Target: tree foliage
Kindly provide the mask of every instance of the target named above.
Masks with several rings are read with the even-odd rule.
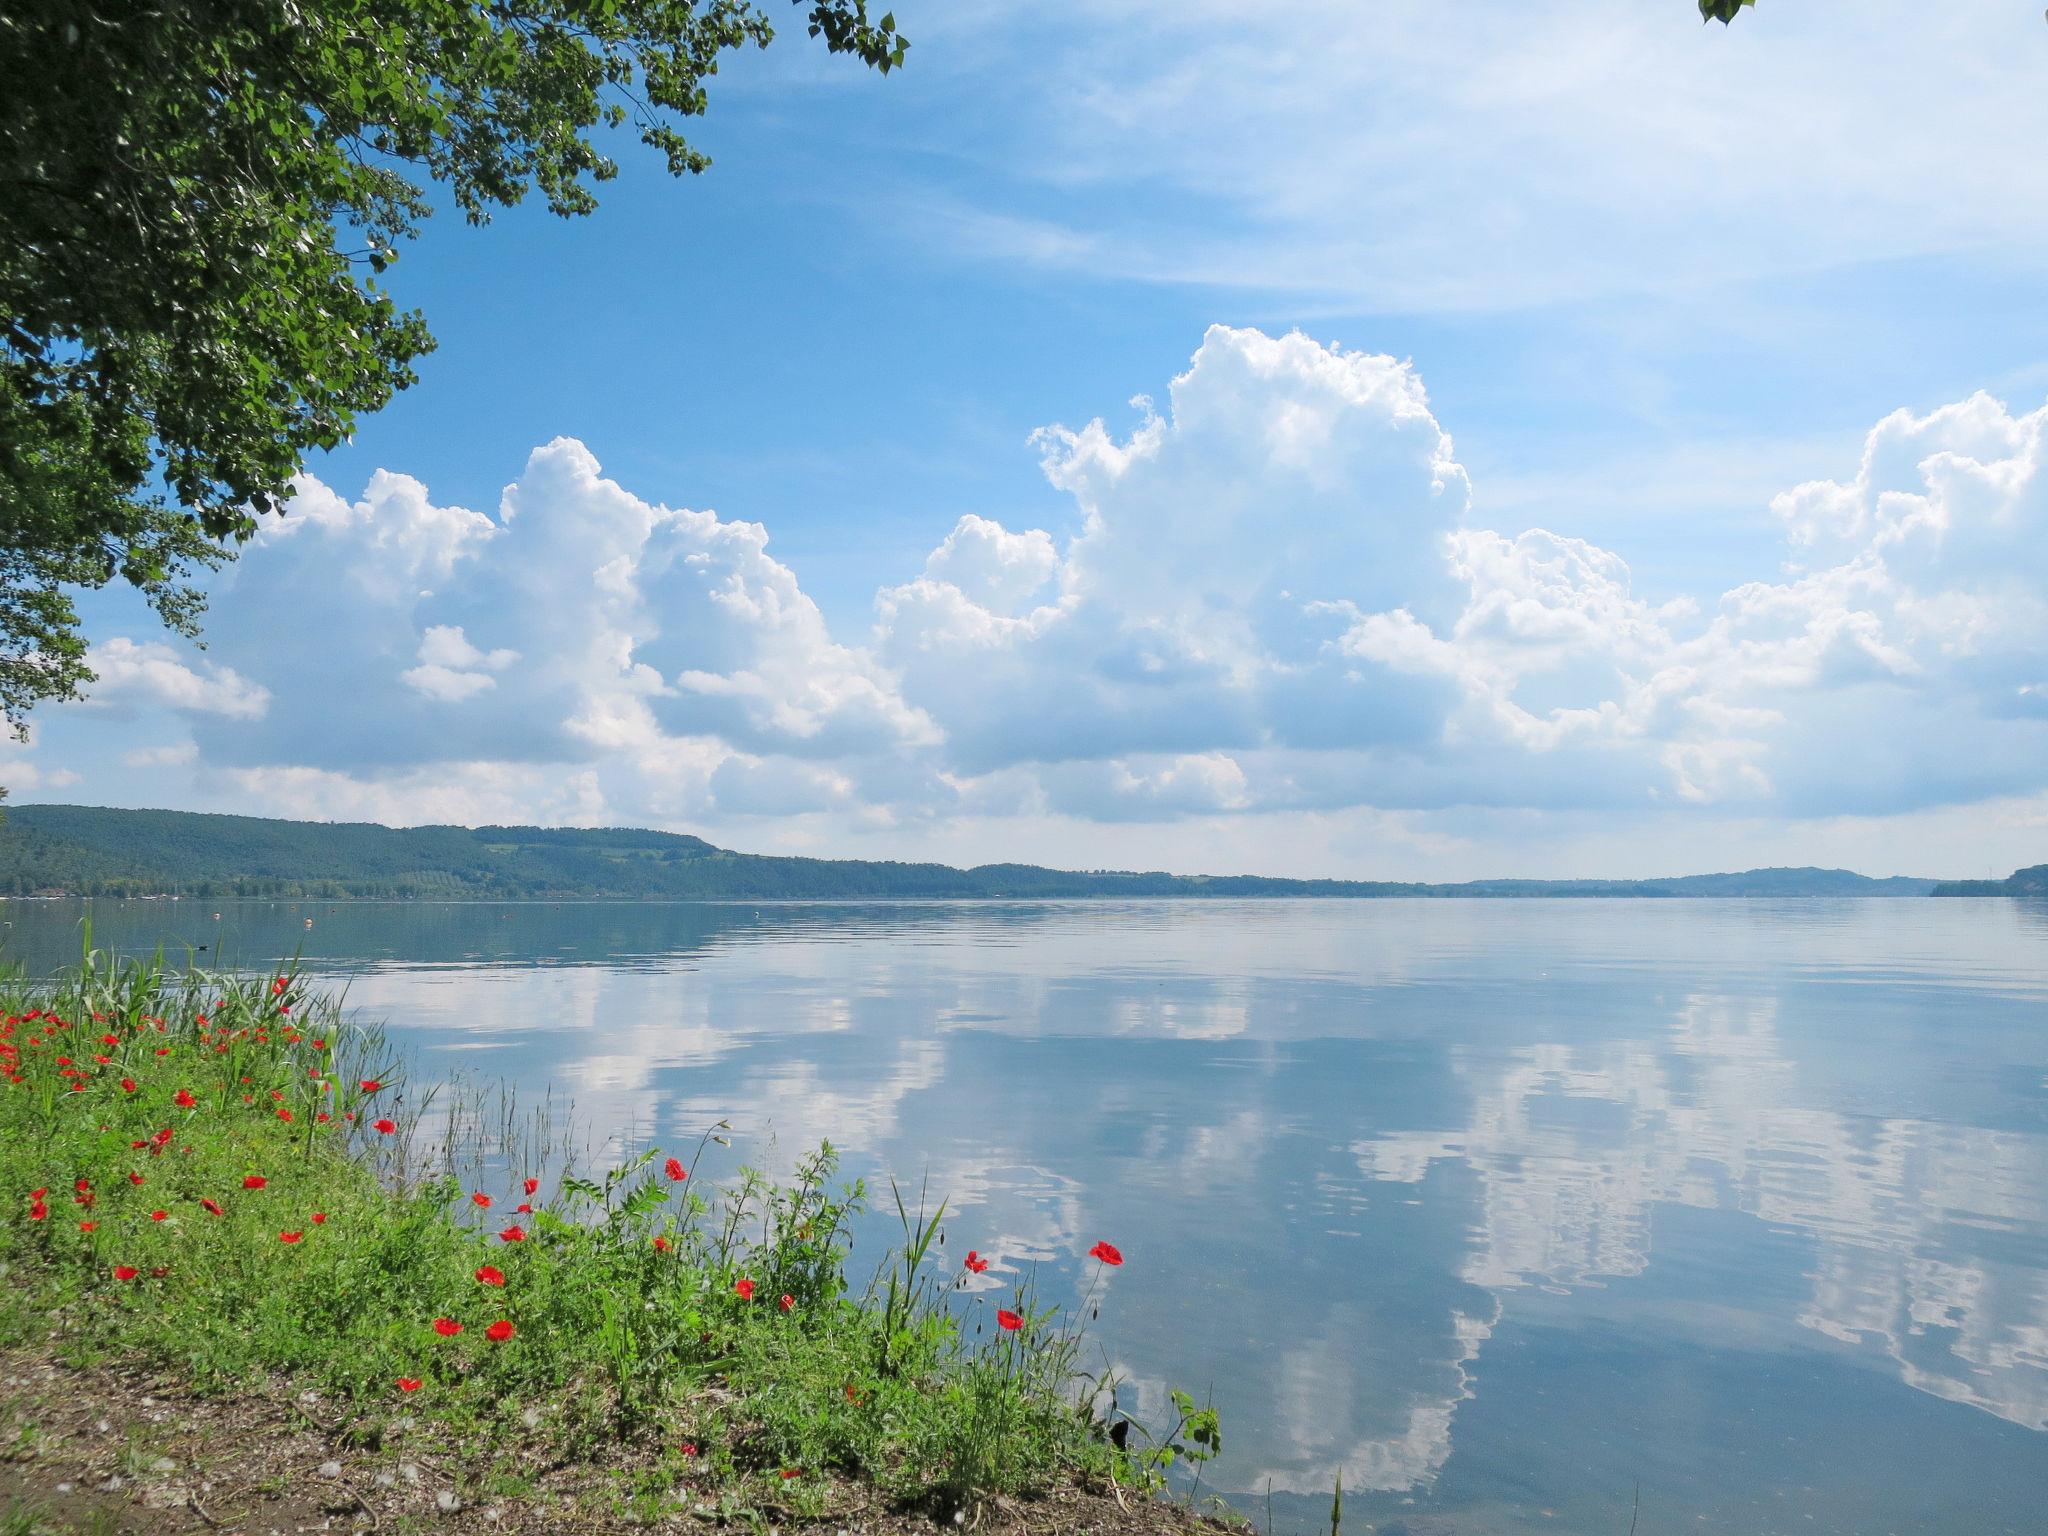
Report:
[[[343,443],[360,417],[415,381],[414,362],[434,345],[420,313],[401,310],[379,279],[430,210],[430,183],[475,224],[537,192],[557,215],[587,214],[618,166],[597,144],[595,129],[630,129],[679,176],[708,166],[682,126],[704,112],[722,54],[772,40],[769,14],[744,0],[0,0],[0,547],[0,708],[18,731],[36,699],[71,696],[90,676],[68,588],[132,582],[174,629],[193,633],[202,601],[185,578],[222,559],[283,501],[307,453]],[[812,37],[883,72],[903,63],[907,42],[888,13],[871,21],[865,0],[797,0]]]
[[[1704,20],[1719,20],[1726,24],[1730,23],[1742,8],[1755,4],[1755,0],[1699,0],[1699,7]]]

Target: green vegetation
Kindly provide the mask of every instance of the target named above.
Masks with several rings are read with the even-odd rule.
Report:
[[[593,128],[629,129],[679,176],[707,168],[680,125],[703,112],[723,54],[773,38],[769,15],[751,0],[206,0],[171,5],[84,7],[67,0],[11,0],[0,22],[0,440],[0,709],[19,731],[37,699],[70,697],[91,677],[68,588],[131,582],[174,630],[194,633],[202,599],[184,580],[192,567],[216,564],[284,501],[309,452],[333,448],[416,377],[412,364],[434,345],[420,313],[402,312],[379,279],[433,208],[424,184],[435,183],[472,224],[537,192],[556,215],[588,214],[617,165],[593,143]],[[886,73],[909,47],[889,14],[871,21],[864,0],[799,0],[811,36]]]
[[[401,1115],[398,1072],[377,1032],[357,1030],[290,976],[258,980],[105,964],[89,952],[82,968],[48,989],[0,978],[0,1346],[47,1346],[72,1365],[155,1366],[218,1395],[315,1389],[346,1408],[352,1436],[367,1448],[404,1430],[409,1446],[452,1456],[494,1496],[516,1479],[517,1451],[542,1438],[560,1458],[612,1459],[643,1518],[672,1512],[679,1487],[727,1519],[821,1516],[849,1488],[949,1515],[999,1495],[1096,1482],[1157,1490],[1175,1454],[1214,1452],[1215,1416],[1184,1401],[1181,1430],[1148,1448],[1100,1415],[1113,1383],[1078,1374],[1081,1327],[1036,1304],[1029,1284],[984,1290],[988,1260],[943,1261],[942,1214],[896,1206],[906,1237],[865,1291],[849,1288],[849,1231],[864,1191],[836,1184],[829,1145],[780,1185],[744,1169],[707,1193],[698,1160],[724,1143],[715,1128],[681,1159],[649,1151],[595,1180],[525,1162],[519,1146],[493,1148],[496,1183],[457,1179],[450,1155],[416,1165],[434,1130],[432,1094]],[[1120,1265],[1122,1254],[1101,1242],[1093,1261]]]
[[[405,899],[796,899],[941,898],[1528,896],[1697,896],[1926,895],[1933,880],[1875,879],[1840,870],[1780,869],[1638,881],[1493,880],[1444,885],[1108,871],[1070,872],[1002,863],[963,870],[937,864],[758,856],[721,849],[697,837],[634,829],[433,826],[397,830],[372,824],[307,823],[180,812],[39,805],[14,807],[0,826],[0,894]]]
[[[2048,897],[2048,863],[2020,869],[2004,880],[1971,880],[1943,882],[1936,885],[1930,894],[1943,897],[1999,896]]]

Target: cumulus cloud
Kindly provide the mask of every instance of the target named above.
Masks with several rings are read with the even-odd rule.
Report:
[[[210,653],[116,636],[96,645],[95,709],[158,710],[188,738],[130,751],[130,765],[282,811],[401,820],[618,820],[711,826],[756,817],[818,829],[930,827],[965,818],[1061,818],[1103,825],[1276,816],[1440,814],[1448,809],[1813,817],[1883,814],[2041,794],[2048,771],[2048,494],[2043,469],[2048,408],[2019,416],[1987,396],[1878,422],[1852,475],[1795,486],[1777,498],[1785,565],[1733,590],[1647,598],[1620,553],[1558,531],[1475,527],[1468,478],[1413,366],[1288,335],[1215,327],[1161,400],[1137,399],[1127,426],[1048,427],[1034,439],[1049,484],[1080,516],[1068,539],[964,513],[908,578],[879,592],[871,633],[837,636],[758,524],[652,502],[608,479],[586,446],[563,438],[536,450],[491,515],[436,504],[418,481],[381,471],[353,502],[313,479],[245,554],[215,608]]]
[[[90,664],[98,679],[88,690],[88,702],[104,705],[127,704],[160,705],[191,713],[241,719],[261,719],[271,702],[268,691],[230,668],[187,658],[162,641],[139,642],[123,637],[115,637],[93,647]]]

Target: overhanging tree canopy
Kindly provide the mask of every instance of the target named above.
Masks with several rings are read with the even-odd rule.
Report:
[[[727,51],[772,40],[770,16],[747,0],[0,0],[0,476],[0,708],[18,733],[37,699],[72,696],[91,675],[67,587],[133,582],[173,628],[192,634],[202,601],[185,578],[220,560],[283,500],[307,452],[342,443],[358,419],[416,380],[411,364],[434,344],[421,316],[398,308],[378,279],[429,210],[425,184],[436,181],[472,223],[537,191],[558,215],[588,214],[617,165],[592,142],[596,127],[629,127],[680,176],[707,167],[680,127],[707,108],[706,83]],[[886,73],[908,48],[891,14],[870,21],[865,0],[797,0],[813,37]]]

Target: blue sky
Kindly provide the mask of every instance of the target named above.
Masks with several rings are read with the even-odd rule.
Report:
[[[393,272],[441,339],[419,385],[310,470],[298,531],[266,536],[219,586],[207,653],[167,642],[117,594],[88,605],[104,678],[90,704],[50,710],[0,768],[16,796],[397,821],[524,819],[665,824],[745,848],[1385,875],[1655,873],[1731,863],[1840,862],[1880,872],[1978,873],[2048,856],[2048,626],[2042,622],[2048,251],[2048,24],[2009,5],[1769,0],[1724,32],[1682,0],[1433,4],[970,3],[897,11],[915,46],[901,75],[869,77],[790,36],[728,66],[700,131],[713,171],[678,185],[637,154],[588,221],[520,208],[480,232],[441,217]],[[528,526],[506,530],[500,493],[518,481]]]

